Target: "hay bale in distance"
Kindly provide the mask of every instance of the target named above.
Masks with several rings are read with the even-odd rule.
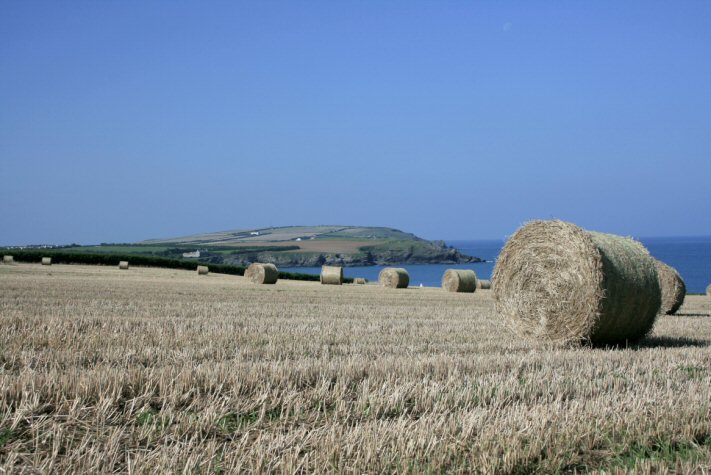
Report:
[[[337,266],[327,266],[323,265],[320,275],[320,280],[321,284],[328,285],[342,285],[344,277],[343,272],[343,267]]]
[[[41,264],[44,265],[50,266],[52,264],[52,260],[51,257],[42,257]]]
[[[407,288],[409,284],[409,275],[406,269],[402,268],[383,268],[379,274],[379,282],[381,286],[392,288]]]
[[[278,279],[278,269],[274,264],[268,263],[252,263],[245,272],[244,277],[248,278],[252,283],[259,284],[275,284]]]
[[[706,295],[709,297],[711,297],[711,285],[710,283],[706,290]]]
[[[4,255],[3,258],[3,263],[6,264],[13,264],[14,262],[14,257],[11,255]]]
[[[500,253],[493,274],[492,283],[497,313],[509,321],[515,331],[522,335],[560,343],[588,341],[597,344],[613,344],[636,340],[646,335],[652,328],[661,303],[661,292],[654,260],[643,245],[629,238],[583,230],[574,224],[556,220],[530,222],[518,230],[508,241]]]
[[[443,275],[442,280],[442,288],[450,292],[466,292],[468,293],[475,292],[477,288],[477,277],[475,271],[468,269],[447,269]]]
[[[362,285],[367,283],[369,281],[365,278],[359,277],[357,277],[353,279],[353,284],[357,284]]]
[[[127,270],[129,269],[129,265],[128,261],[120,261],[119,264],[119,269],[123,270]]]
[[[491,289],[491,281],[489,280],[481,279],[477,279],[477,289],[480,290],[487,290]]]
[[[208,275],[209,271],[209,267],[207,266],[197,266],[197,271],[198,275]]]
[[[686,293],[686,287],[682,278],[676,269],[658,260],[655,260],[661,291],[661,301],[660,314],[673,315],[682,306]]]

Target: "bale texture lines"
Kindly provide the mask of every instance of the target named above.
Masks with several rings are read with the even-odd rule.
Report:
[[[208,275],[209,271],[209,267],[207,266],[197,266],[197,271],[198,275]]]
[[[661,261],[655,260],[661,291],[661,303],[660,314],[672,315],[682,306],[686,293],[686,287],[684,282],[677,270]]]
[[[344,277],[343,267],[337,266],[327,266],[323,265],[321,271],[320,276],[320,280],[321,284],[326,285],[342,285]]]
[[[52,260],[51,257],[42,257],[41,264],[44,265],[50,266],[52,264]]]
[[[278,269],[274,264],[268,263],[251,263],[243,275],[253,283],[258,284],[275,284],[278,279]]]
[[[129,265],[128,261],[120,261],[119,264],[119,269],[122,270],[127,270],[129,269]]]
[[[379,281],[380,285],[390,288],[407,288],[409,284],[409,275],[406,269],[402,268],[383,268],[379,274]]]
[[[475,292],[477,288],[477,277],[475,271],[468,269],[447,269],[443,275],[442,280],[442,288],[450,292],[464,292],[468,293]]]
[[[584,230],[574,224],[556,220],[546,221],[533,221],[520,228],[508,241],[500,253],[492,277],[493,292],[497,313],[507,320],[518,334],[554,343],[574,343],[613,344],[636,340],[644,336],[652,329],[661,304],[661,292],[654,260],[640,243],[629,238]]]

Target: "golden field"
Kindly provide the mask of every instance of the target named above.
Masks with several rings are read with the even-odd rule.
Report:
[[[455,295],[435,288],[395,290],[369,285],[322,286],[312,282],[281,281],[272,286],[257,286],[240,277],[161,269],[23,265],[0,265],[0,471],[53,473],[98,472],[163,473],[311,472],[366,473],[579,473],[593,471],[655,473],[711,473],[711,297],[689,295],[678,316],[660,317],[651,336],[631,348],[549,348],[514,337],[497,318],[489,291]]]

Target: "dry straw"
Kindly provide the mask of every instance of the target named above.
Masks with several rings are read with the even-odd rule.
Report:
[[[247,269],[244,274],[245,277],[249,279],[252,283],[261,284],[273,284],[277,282],[278,278],[278,269],[274,264],[266,263],[252,263]]]
[[[709,284],[706,290],[706,295],[710,297],[711,297],[711,284]]]
[[[353,284],[357,284],[362,285],[367,283],[368,282],[367,279],[361,277],[357,277],[353,279]]]
[[[661,292],[654,260],[640,243],[629,238],[583,230],[574,224],[555,220],[530,222],[517,231],[508,241],[500,253],[493,274],[492,283],[497,313],[509,321],[519,334],[553,342],[575,342],[588,341],[596,344],[617,343],[638,339],[646,335],[652,328],[661,303]]]
[[[48,265],[48,266],[52,264],[52,260],[51,257],[42,257],[41,264],[44,265]]]
[[[491,280],[477,279],[477,289],[482,290],[487,290],[491,288]]]
[[[320,280],[321,284],[328,285],[342,285],[344,277],[343,272],[343,268],[339,266],[323,266],[320,275]]]
[[[119,269],[124,270],[125,270],[129,269],[129,265],[128,261],[120,261],[119,265]]]
[[[676,269],[658,260],[655,261],[661,290],[661,303],[660,314],[674,315],[683,303],[686,293],[686,287],[682,278]]]
[[[403,268],[383,268],[379,274],[379,282],[381,286],[392,288],[407,288],[409,284],[409,273]]]
[[[197,271],[198,275],[206,275],[209,273],[209,269],[208,266],[197,266]]]
[[[468,269],[447,269],[442,278],[442,288],[450,292],[468,292],[466,293],[474,292],[477,288],[477,277],[475,271]]]
[[[11,255],[4,255],[3,258],[3,263],[6,264],[10,264],[14,263],[14,257]]]

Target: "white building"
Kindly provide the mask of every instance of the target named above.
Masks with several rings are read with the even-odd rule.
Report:
[[[193,252],[187,252],[182,254],[183,258],[199,258],[200,256],[201,255],[199,250],[197,250]]]

